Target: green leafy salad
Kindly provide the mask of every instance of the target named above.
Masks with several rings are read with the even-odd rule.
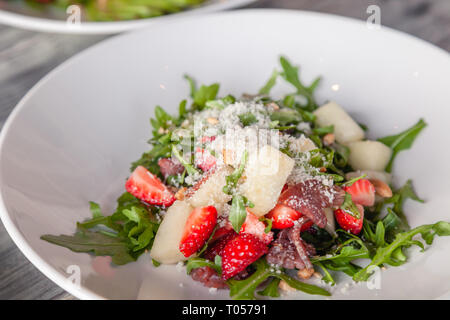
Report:
[[[336,285],[336,275],[343,273],[357,282],[367,281],[376,270],[399,266],[407,262],[407,248],[417,245],[423,252],[434,240],[434,236],[450,236],[450,223],[442,221],[411,228],[403,205],[408,201],[424,202],[414,191],[411,179],[399,187],[394,186],[392,176],[396,155],[410,148],[427,123],[422,119],[403,132],[373,140],[366,138],[366,127],[356,122],[340,105],[332,101],[319,105],[314,96],[320,77],[308,85],[300,80],[298,68],[281,56],[280,65],[256,94],[243,94],[239,99],[231,95],[219,96],[219,83],[198,86],[192,77],[185,76],[190,89],[190,98],[180,102],[177,115],[171,115],[158,105],[150,122],[152,129],[149,150],[131,165],[131,173],[125,183],[125,192],[118,198],[116,211],[108,216],[95,201],[90,203],[92,218],[77,224],[77,232],[73,235],[43,235],[42,239],[77,252],[86,252],[99,256],[111,256],[113,265],[122,265],[136,261],[142,255],[157,267],[163,264],[185,265],[188,276],[213,290],[229,289],[231,299],[254,299],[261,296],[278,297],[282,291],[300,291],[308,294],[330,296],[329,287]],[[280,98],[271,97],[272,90],[281,81],[287,82],[292,90]]]
[[[58,8],[64,12],[70,5],[77,5],[81,7],[83,11],[82,15],[89,21],[111,21],[130,20],[156,17],[179,12],[198,6],[207,0],[27,0],[26,2],[31,6],[37,9],[47,9],[50,7]]]

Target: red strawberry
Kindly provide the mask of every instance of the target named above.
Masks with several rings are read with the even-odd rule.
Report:
[[[231,232],[229,232],[221,237],[216,241],[212,243],[212,245],[208,247],[206,251],[205,250],[204,258],[210,260],[210,261],[214,261],[216,255],[217,255],[221,256],[224,248],[229,241],[235,238],[238,234],[233,231],[235,230],[231,230]]]
[[[138,166],[132,173],[127,181],[125,185],[126,190],[134,196],[143,201],[153,205],[159,205],[170,206],[175,200],[173,193],[161,182],[159,178],[154,175],[142,166]]]
[[[358,204],[355,205],[358,209],[360,214],[360,218],[358,219],[353,216],[348,212],[341,209],[338,209],[334,211],[335,216],[338,223],[342,228],[343,229],[352,233],[356,235],[360,233],[362,229],[363,225],[364,213],[364,209],[362,205]]]
[[[202,171],[206,172],[212,169],[216,164],[216,159],[209,151],[201,149],[202,148],[197,148],[195,154],[195,162],[196,166],[200,168]]]
[[[268,249],[266,245],[257,237],[253,235],[245,233],[241,233],[227,243],[222,251],[222,279],[226,280],[236,275],[242,271],[248,266],[257,260],[263,255],[267,253]]]
[[[251,212],[250,212],[248,208],[247,209],[247,216],[240,230],[240,233],[246,233],[251,234],[259,238],[263,243],[268,244],[273,241],[273,232],[265,233],[265,230],[266,226],[264,222],[260,221],[258,217]]]
[[[230,233],[235,233],[231,224],[227,219],[227,223],[224,226],[217,229],[216,230],[213,235],[211,241],[212,242],[213,242],[225,236]],[[219,224],[219,221],[218,222]]]
[[[206,242],[212,233],[217,222],[217,209],[213,206],[208,206],[206,207],[199,207],[194,209],[190,214],[186,222],[184,232],[180,242],[179,249],[186,258],[197,252]]]
[[[179,174],[181,174],[184,170],[184,168],[182,164],[178,162],[178,163],[173,160],[169,158],[162,158],[158,160],[158,164],[160,168],[162,175],[166,178],[169,176],[173,176]]]
[[[350,186],[342,187],[345,191],[351,194],[353,202],[364,206],[372,206],[375,201],[375,188],[369,180],[365,179],[360,179],[355,182]]]
[[[277,229],[283,229],[288,228],[293,226],[294,224],[302,215],[301,213],[285,205],[281,204],[277,204],[267,215],[266,217],[272,220],[272,228]],[[301,231],[305,231],[311,227],[313,223],[312,221],[308,221],[301,226]]]

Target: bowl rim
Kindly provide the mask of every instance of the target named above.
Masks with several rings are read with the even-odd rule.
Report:
[[[121,41],[122,37],[128,37],[128,32],[114,37],[106,39],[83,50],[68,59],[53,69],[35,84],[24,96],[17,104],[5,122],[0,134],[0,218],[12,240],[31,263],[49,279],[69,293],[80,299],[101,300],[108,299],[83,286],[78,287],[69,282],[61,273],[43,259],[31,248],[14,222],[14,218],[7,212],[6,204],[3,192],[2,165],[5,143],[16,118],[25,107],[27,103],[33,96],[50,78],[63,71],[75,61],[82,59],[92,50],[96,50],[97,47],[108,46],[109,42]],[[196,19],[212,19],[217,16],[235,16],[258,15],[262,16],[267,15],[281,16],[286,15],[295,15],[299,17],[305,16],[337,22],[351,24],[357,28],[365,26],[365,21],[333,14],[315,12],[299,10],[279,9],[265,9],[258,8],[252,9],[238,10],[212,13],[198,17],[192,16],[165,23],[181,23]],[[449,59],[450,64],[450,53],[443,49],[438,47],[433,44],[409,34],[387,27],[382,26],[380,31],[390,34],[394,34],[407,40],[422,44],[430,50]],[[145,28],[132,32],[136,34],[150,32],[156,32],[149,28]],[[436,299],[450,299],[450,291],[449,291]],[[165,27],[165,24],[159,24],[157,28]]]
[[[36,31],[67,34],[113,34],[141,28],[150,25],[163,22],[174,19],[178,19],[199,14],[204,14],[241,7],[259,0],[227,0],[209,4],[206,3],[198,7],[176,13],[150,18],[117,21],[111,22],[83,22],[79,25],[71,25],[62,20],[50,19],[40,17],[36,17],[0,9],[0,23],[18,28]]]

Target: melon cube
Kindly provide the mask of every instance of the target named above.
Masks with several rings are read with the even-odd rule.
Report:
[[[353,142],[348,145],[350,152],[349,159],[349,163],[354,169],[359,170],[363,170],[384,171],[390,159],[392,154],[392,150],[381,142],[368,140],[364,141]]]
[[[180,201],[176,200],[173,204],[167,211],[162,222],[159,227],[150,253],[150,256],[157,261],[164,264],[171,264],[186,260],[185,256],[179,251],[179,246],[186,222],[193,208],[187,201]]]
[[[317,117],[316,122],[318,126],[323,127],[333,125],[335,138],[337,142],[342,144],[346,144],[350,142],[362,140],[364,137],[364,132],[361,128],[343,108],[334,102],[330,102],[318,108],[313,114]]]
[[[244,170],[245,181],[241,186],[241,193],[245,196],[255,205],[251,210],[256,216],[262,216],[269,212],[276,204],[282,189],[295,164],[294,160],[285,154],[270,146],[267,145],[259,149],[257,153],[250,155],[245,171]]]
[[[228,202],[231,200],[231,196],[224,193],[223,188],[226,184],[226,176],[230,174],[233,170],[230,167],[226,166],[219,169],[215,172],[204,182],[200,186],[196,192],[187,200],[192,207],[202,207],[212,205],[216,207]]]

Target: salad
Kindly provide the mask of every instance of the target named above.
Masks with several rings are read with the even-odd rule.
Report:
[[[64,12],[70,5],[77,5],[81,7],[83,11],[83,16],[87,16],[87,20],[94,21],[112,21],[129,20],[155,17],[175,13],[189,9],[199,5],[207,0],[146,0],[142,1],[138,0],[53,0],[28,0],[27,3],[31,6],[37,9],[45,9],[54,8],[59,9]]]
[[[190,87],[190,100],[180,102],[178,116],[169,115],[159,105],[155,109],[155,117],[150,120],[152,127],[151,147],[131,166],[131,173],[124,186],[126,191],[118,198],[116,212],[106,216],[97,203],[91,202],[92,219],[77,223],[77,233],[73,235],[43,235],[42,239],[75,251],[111,256],[113,264],[122,265],[135,261],[143,254],[150,257],[155,268],[164,263],[183,265],[192,279],[214,289],[228,289],[232,299],[254,299],[261,296],[279,297],[281,291],[296,290],[315,295],[330,296],[324,285],[315,285],[306,279],[317,277],[330,286],[336,285],[336,274],[344,273],[356,282],[367,281],[377,268],[403,265],[407,260],[406,249],[416,245],[425,251],[425,245],[431,245],[435,236],[450,236],[450,223],[442,221],[413,228],[409,226],[403,206],[408,199],[423,202],[415,193],[410,179],[401,187],[395,188],[392,183],[393,162],[399,152],[409,149],[426,124],[422,119],[403,132],[373,140],[366,139],[366,127],[356,122],[340,105],[331,101],[319,106],[314,96],[320,77],[307,86],[300,80],[298,68],[281,56],[280,67],[276,69],[256,95],[243,94],[240,100],[231,95],[218,97],[219,83],[198,86],[191,77],[185,75]],[[281,79],[291,86],[292,92],[279,99],[272,98],[270,93]]]

